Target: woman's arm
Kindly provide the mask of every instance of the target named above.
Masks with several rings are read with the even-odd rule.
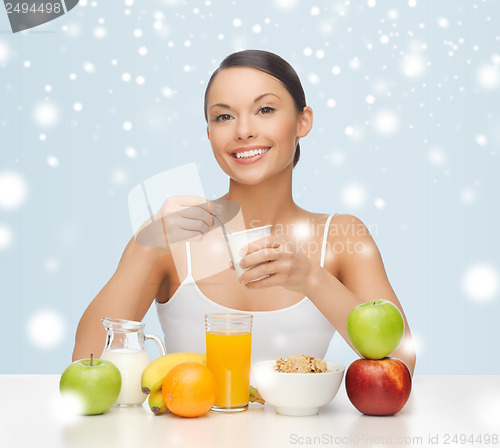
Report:
[[[310,279],[311,296],[316,298],[317,306],[329,319],[346,341],[352,348],[347,335],[346,326],[347,316],[352,308],[348,309],[348,301],[349,293],[354,295],[362,302],[377,299],[386,299],[395,304],[401,312],[405,327],[404,338],[400,347],[389,355],[403,360],[407,365],[412,375],[415,367],[416,357],[410,329],[402,307],[391,286],[386,273],[380,253],[373,239],[365,225],[356,217],[349,215],[337,215],[332,220],[331,226],[338,226],[335,232],[335,251],[330,247],[325,265],[326,270],[314,270]],[[331,272],[335,256],[338,269],[338,280],[332,275],[327,275],[327,271]],[[332,297],[343,305],[331,306]],[[330,291],[336,291],[333,296]],[[338,327],[334,322],[338,322]]]
[[[156,297],[160,287],[168,272],[168,266],[173,260],[167,260],[163,257],[171,257],[171,250],[177,245],[192,238],[200,237],[213,228],[211,217],[209,210],[220,213],[223,206],[216,204],[211,205],[205,198],[190,195],[188,196],[172,196],[166,200],[156,215],[143,224],[128,244],[113,276],[89,305],[79,323],[76,334],[73,360],[90,357],[91,352],[97,357],[101,356],[105,343],[105,331],[100,319],[104,317],[119,318],[130,320],[141,321]]]
[[[105,331],[100,319],[104,317],[120,318],[130,320],[141,321],[155,298],[165,275],[163,264],[158,261],[166,254],[164,249],[142,247],[132,238],[125,249],[116,271],[112,277],[86,309],[79,323],[76,334],[73,355],[73,360],[90,357],[91,352],[96,358],[101,356],[105,343]]]
[[[279,236],[264,238],[248,245],[248,253],[240,264],[243,268],[254,266],[243,274],[239,280],[248,288],[253,289],[274,286],[282,286],[294,291],[298,291],[308,297],[337,330],[351,347],[346,328],[347,318],[352,309],[359,304],[371,300],[383,298],[392,301],[401,311],[405,325],[405,333],[403,343],[391,355],[404,361],[413,375],[415,364],[415,353],[408,324],[402,308],[388,280],[379,251],[368,230],[360,220],[350,215],[336,215],[332,220],[329,234],[334,234],[336,239],[328,238],[325,269],[313,262],[297,250],[294,244]],[[270,276],[261,280],[252,281],[266,275]],[[256,265],[265,261],[271,262]]]

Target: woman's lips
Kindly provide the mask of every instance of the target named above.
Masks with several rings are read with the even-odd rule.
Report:
[[[238,150],[230,154],[238,163],[243,164],[249,164],[254,163],[261,159],[270,149],[270,147],[254,147],[248,148]]]

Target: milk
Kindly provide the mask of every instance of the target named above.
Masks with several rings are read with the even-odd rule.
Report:
[[[119,369],[122,379],[121,390],[115,404],[122,405],[141,405],[147,397],[142,391],[141,386],[141,377],[145,368],[150,362],[147,352],[125,348],[106,350],[102,354],[101,359],[109,360]]]

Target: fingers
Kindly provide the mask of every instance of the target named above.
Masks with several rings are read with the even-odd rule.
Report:
[[[145,246],[159,247],[163,247],[191,240],[198,241],[202,239],[204,235],[214,229],[213,218],[211,213],[222,213],[222,204],[211,203],[206,199],[202,197],[193,195],[183,195],[181,196],[172,196],[167,199],[157,213],[149,219],[145,221],[136,233],[136,241]]]
[[[279,274],[273,274],[261,279],[257,280],[250,281],[244,284],[245,287],[249,289],[255,289],[266,288],[274,286],[282,286],[283,280],[283,276]]]
[[[270,276],[276,273],[276,266],[268,262],[264,262],[260,264],[249,269],[243,273],[240,277],[240,283],[245,285],[258,279],[265,276]]]
[[[204,202],[200,203],[190,206],[190,208],[193,208],[202,210],[204,216],[208,216],[211,218],[212,214],[219,215],[223,214],[222,213],[223,209],[222,205],[206,200]]]
[[[168,197],[161,207],[158,213],[166,214],[178,212],[178,211],[186,208],[195,207],[203,208],[207,213],[210,213],[210,208],[214,213],[222,211],[222,205],[215,203],[209,205],[209,201],[205,198],[199,196],[189,195],[182,195],[180,196],[172,196]]]
[[[279,248],[265,248],[260,250],[252,252],[253,253],[247,255],[243,257],[239,264],[241,267],[245,269],[263,262],[270,261],[274,261],[278,259],[280,255]]]
[[[201,207],[189,207],[178,212],[177,215],[182,218],[181,222],[185,224],[180,226],[187,229],[199,230],[204,233],[209,232],[212,228],[211,221],[212,217],[206,210]]]
[[[265,248],[277,249],[281,249],[283,247],[286,249],[291,243],[283,237],[279,236],[269,236],[255,241],[250,243],[241,250],[240,253],[242,255],[247,255]]]
[[[167,223],[167,233],[171,232],[175,232],[181,230],[198,235],[207,233],[211,230],[209,222],[204,221],[199,219],[186,217],[179,214],[175,214],[164,218]]]
[[[249,288],[253,289],[274,286],[279,286],[292,287],[298,281],[297,274],[302,272],[303,258],[296,250],[295,245],[291,242],[282,237],[271,236],[252,243],[248,246],[249,253],[241,259],[240,266],[244,269],[248,269],[240,276],[240,283]]]
[[[209,215],[214,214],[221,214],[223,210],[222,205],[217,203],[214,201],[209,201],[204,198],[196,196],[178,196],[177,203],[180,207],[189,208],[195,207],[201,209]]]
[[[169,198],[155,216],[157,220],[163,218],[168,224],[167,229],[171,231],[184,230],[191,232],[196,232],[200,234],[205,234],[214,228],[212,215],[210,211],[216,211],[220,213],[222,206],[218,204],[213,205],[205,199],[198,196],[174,196]]]
[[[222,213],[223,209],[222,205],[215,202],[211,202],[202,197],[191,195],[185,195],[181,196],[173,196],[168,198],[155,216],[156,220],[162,217],[180,216],[186,219],[199,220],[206,223],[210,230],[214,228],[214,220],[212,214],[220,215]],[[192,229],[192,224],[187,224],[187,229]],[[177,222],[174,218],[171,222]],[[206,229],[201,231],[206,233]]]
[[[286,276],[280,273],[275,273],[273,274],[265,274],[251,278],[247,281],[242,277],[241,284],[246,288],[250,289],[254,289],[267,288],[275,286],[284,286],[286,280]]]
[[[284,255],[291,255],[295,253],[295,246],[289,241],[282,237],[270,236],[272,237],[266,237],[251,243],[240,251],[243,256],[240,265],[243,269],[260,263],[266,261],[272,261],[276,260]]]

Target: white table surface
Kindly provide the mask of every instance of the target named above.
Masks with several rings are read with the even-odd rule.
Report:
[[[331,403],[321,409],[319,415],[308,417],[290,417],[277,415],[271,405],[251,404],[246,412],[228,415],[209,413],[202,417],[189,419],[167,414],[155,417],[147,406],[123,409],[114,407],[106,413],[96,416],[73,416],[61,407],[58,387],[60,375],[0,375],[0,448],[30,447],[43,448],[73,447],[96,448],[156,447],[211,448],[284,447],[397,447],[432,447],[436,446],[489,447],[500,447],[500,375],[415,375],[411,397],[405,407],[396,416],[378,417],[361,415],[348,400],[343,382],[337,395]],[[467,441],[461,444],[460,437],[466,437]],[[491,443],[485,443],[488,435]]]

